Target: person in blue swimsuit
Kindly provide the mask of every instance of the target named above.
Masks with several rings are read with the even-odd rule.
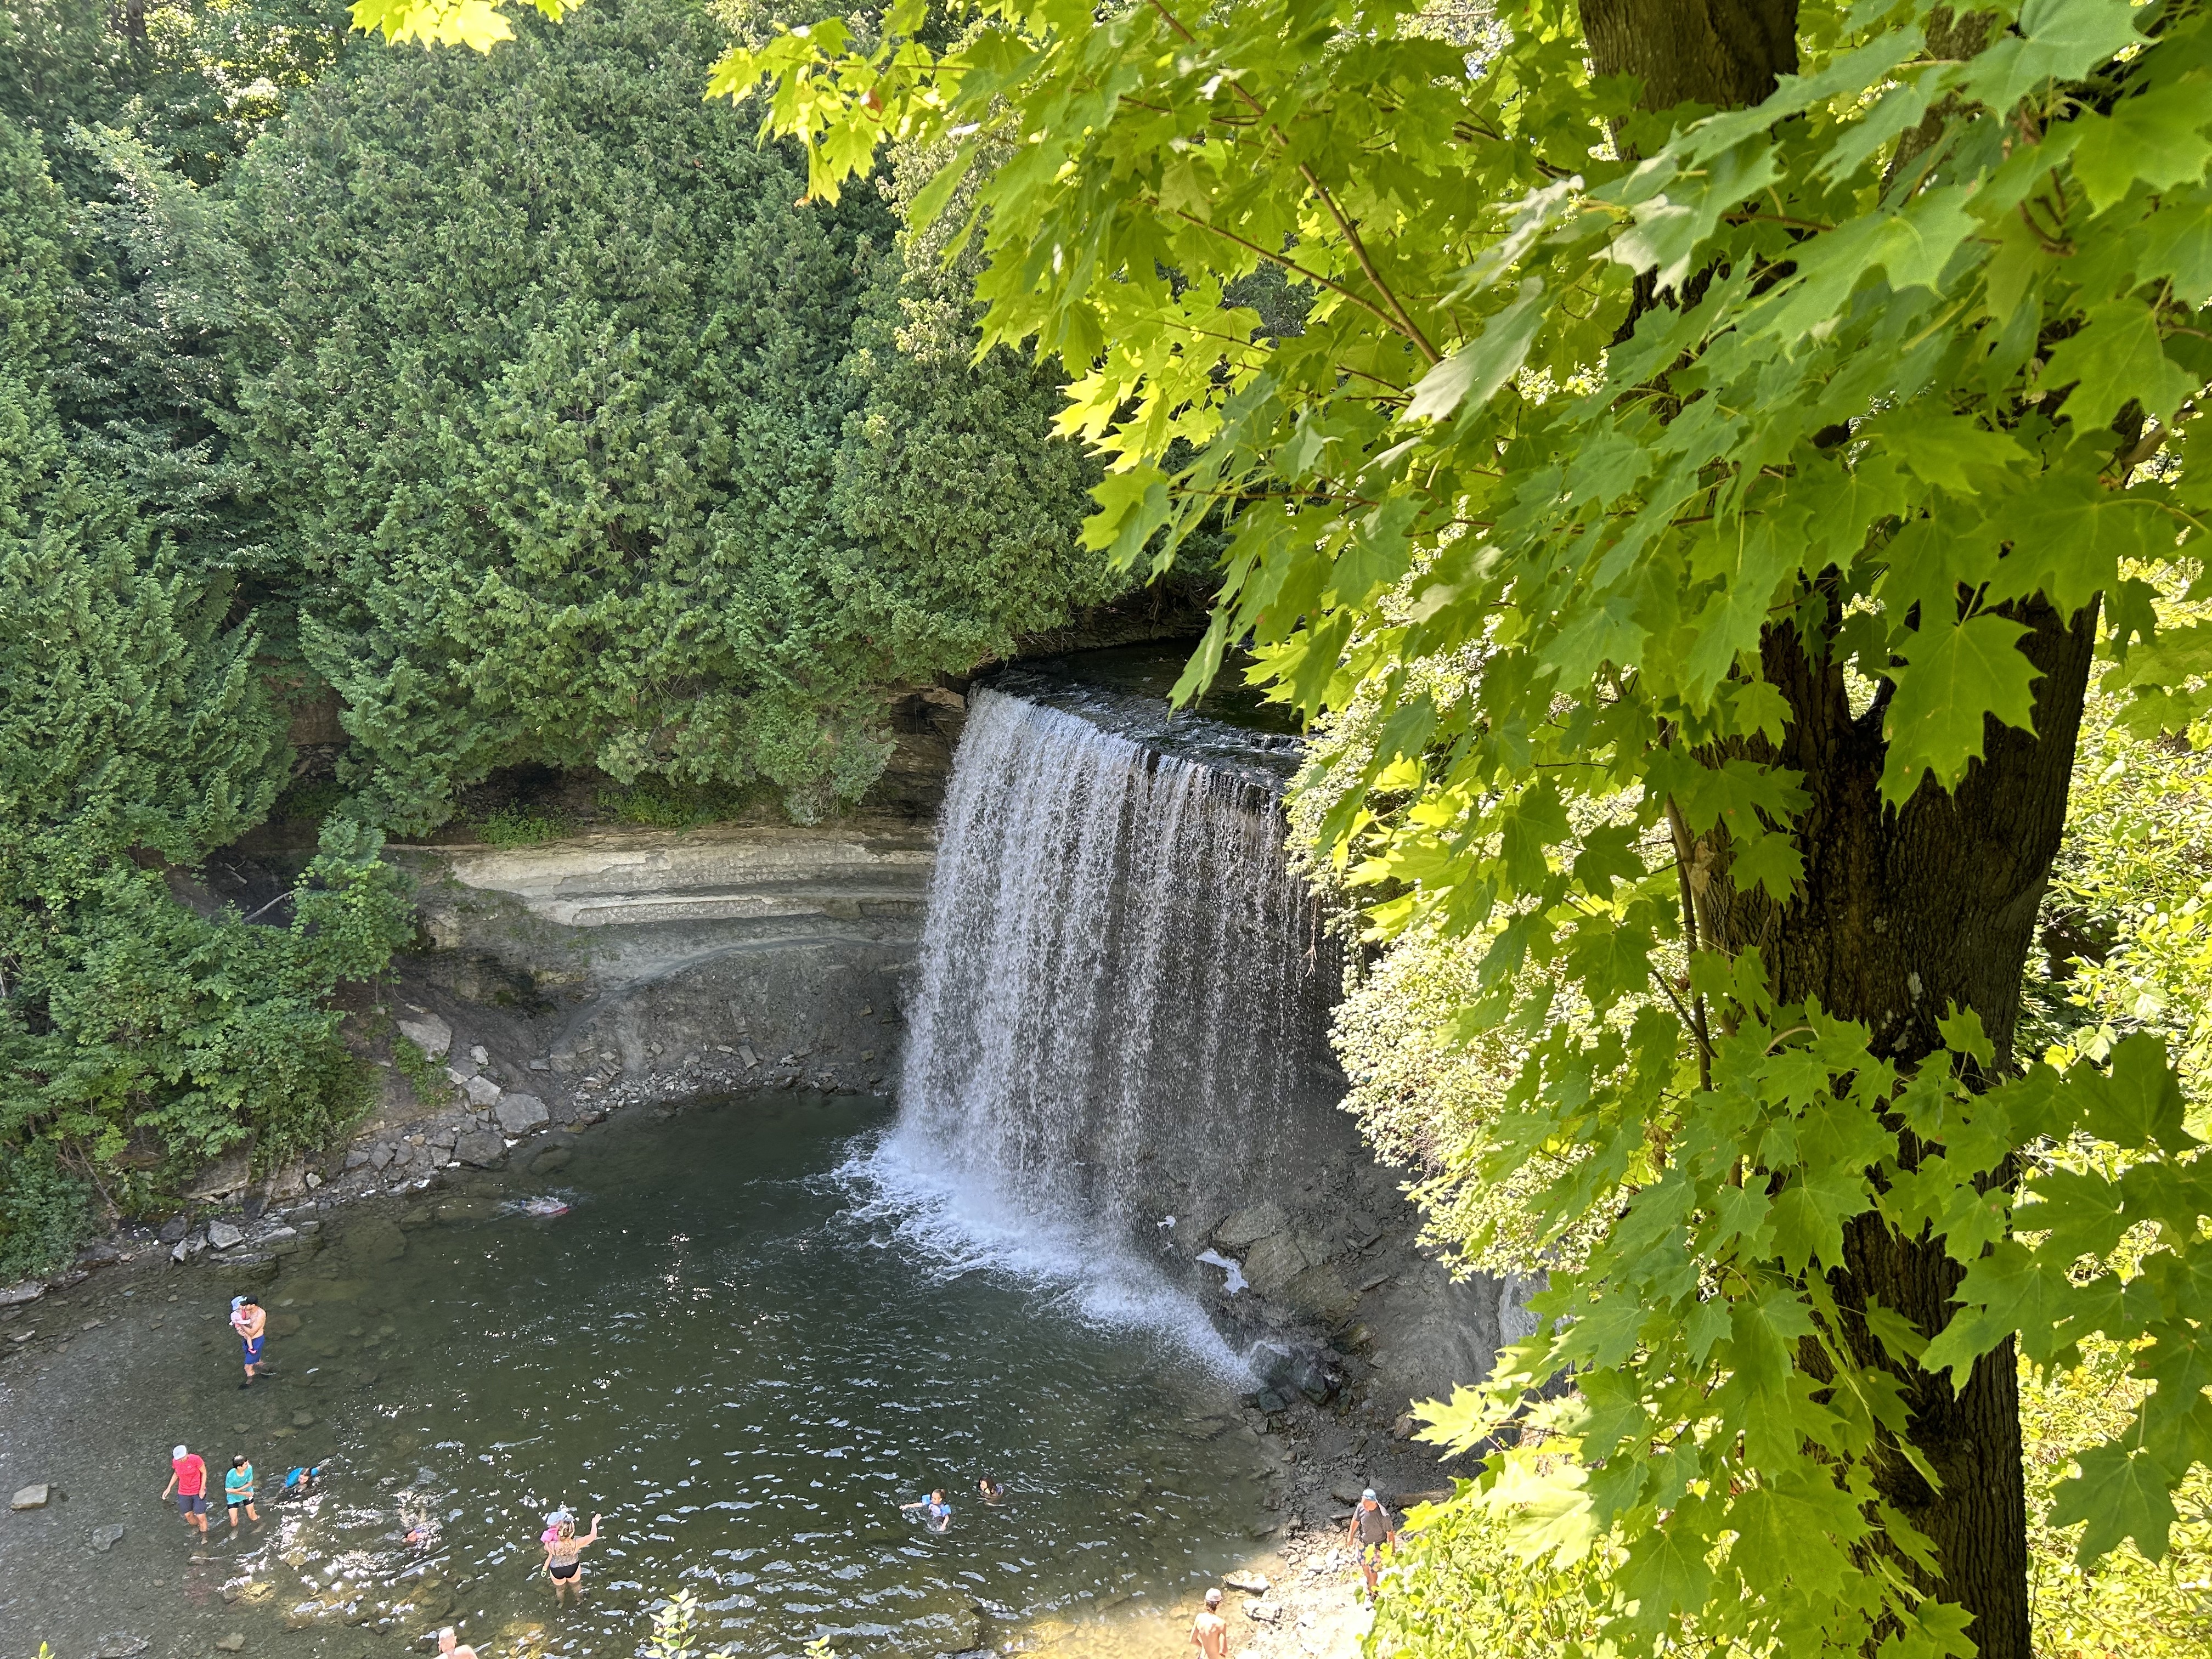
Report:
[[[935,1489],[927,1498],[900,1505],[902,1512],[921,1511],[925,1522],[932,1531],[942,1533],[949,1529],[951,1510],[943,1489]]]

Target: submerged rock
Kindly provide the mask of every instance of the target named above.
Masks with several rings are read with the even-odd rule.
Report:
[[[125,1535],[125,1528],[118,1522],[94,1528],[88,1536],[92,1547],[98,1553],[108,1553]]]
[[[37,1483],[18,1489],[13,1496],[10,1506],[12,1510],[27,1510],[45,1507],[50,1502],[51,1486],[46,1483]]]
[[[501,1128],[508,1135],[520,1135],[550,1121],[550,1113],[541,1097],[527,1093],[513,1093],[501,1096],[495,1107],[495,1114]]]

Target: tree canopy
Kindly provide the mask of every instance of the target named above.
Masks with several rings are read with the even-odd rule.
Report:
[[[235,234],[248,270],[239,328],[244,447],[278,517],[301,589],[305,655],[345,701],[355,770],[380,819],[420,828],[447,815],[453,787],[520,759],[705,783],[772,782],[804,815],[861,792],[881,768],[884,688],[970,665],[1105,592],[1101,562],[1076,545],[1080,462],[1044,432],[1046,388],[998,359],[970,374],[964,309],[944,343],[900,345],[895,222],[875,191],[810,205],[799,160],[697,91],[725,36],[694,7],[636,1],[580,11],[566,30],[532,27],[495,57],[393,52],[314,90],[234,176]]]

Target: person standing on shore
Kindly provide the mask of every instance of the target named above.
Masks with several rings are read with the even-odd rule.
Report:
[[[179,1512],[189,1524],[195,1526],[204,1538],[207,1533],[206,1467],[204,1460],[180,1443],[173,1448],[172,1474],[162,1492],[163,1499],[168,1498],[173,1488]]]
[[[255,1472],[250,1462],[243,1454],[234,1456],[232,1466],[223,1478],[229,1526],[234,1533],[240,1523],[240,1509],[244,1508],[247,1518],[258,1525],[261,1520],[255,1507]]]
[[[1376,1593],[1379,1571],[1385,1548],[1395,1544],[1395,1527],[1390,1513],[1380,1502],[1374,1488],[1365,1488],[1359,1504],[1352,1512],[1346,1538],[1358,1551],[1367,1597],[1371,1600]]]
[[[1203,1608],[1194,1619],[1190,1635],[1190,1643],[1197,1648],[1202,1659],[1226,1659],[1228,1628],[1227,1620],[1218,1613],[1224,1593],[1217,1586],[1206,1591]]]
[[[241,1339],[244,1360],[245,1381],[240,1385],[241,1389],[248,1389],[255,1379],[258,1367],[263,1366],[267,1316],[254,1296],[248,1294],[234,1297],[231,1305],[231,1323]]]

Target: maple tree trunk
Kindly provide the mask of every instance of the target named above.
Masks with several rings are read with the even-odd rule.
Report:
[[[1839,666],[1809,656],[1790,628],[1769,630],[1762,666],[1791,708],[1784,743],[1758,757],[1801,772],[1811,802],[1796,826],[1805,881],[1786,905],[1735,892],[1725,878],[1726,836],[1711,839],[1694,905],[1701,944],[1728,951],[1759,948],[1783,1001],[1816,998],[1828,1012],[1866,1024],[1877,1052],[1907,1067],[1942,1046],[1936,1023],[1953,1004],[1975,1010],[1996,1050],[1996,1070],[2010,1067],[2024,963],[2060,836],[2094,637],[2095,606],[2068,619],[2041,603],[2008,609],[2033,631],[2022,646],[2044,675],[2035,686],[2033,734],[1985,721],[1985,754],[1951,793],[1924,785],[1899,811],[1880,796],[1888,686],[1856,714]],[[1893,1556],[1909,1578],[1966,1610],[1981,1659],[2032,1659],[2021,1443],[2014,1350],[2009,1341],[1978,1362],[1963,1391],[1883,1351],[1853,1315],[1874,1297],[1931,1335],[1948,1322],[1961,1271],[1933,1240],[1905,1240],[1869,1215],[1846,1229],[1845,1269],[1831,1279],[1855,1358],[1896,1375],[1911,1416],[1911,1440],[1942,1481],[1935,1489],[1889,1446],[1871,1469],[1878,1491],[1934,1543],[1938,1571],[1930,1575]],[[1759,102],[1796,64],[1795,0],[1582,0],[1581,15],[1595,69],[1640,79],[1644,107],[1663,110],[1684,100],[1734,108]],[[1638,307],[1670,301],[1638,289]]]
[[[1763,671],[1790,704],[1784,743],[1759,757],[1802,773],[1810,802],[1796,825],[1807,872],[1801,890],[1782,906],[1758,890],[1739,895],[1725,879],[1725,844],[1718,845],[1697,912],[1704,941],[1723,950],[1760,949],[1781,1000],[1808,999],[1869,1027],[1875,1052],[1907,1069],[1943,1046],[1937,1023],[1954,1005],[1974,1010],[1996,1049],[1996,1073],[2010,1070],[2024,963],[2065,819],[2069,780],[2094,642],[2095,605],[2067,620],[2041,601],[2006,610],[2032,629],[2022,646],[2039,670],[2032,734],[1984,719],[1985,755],[1950,793],[1924,783],[1899,811],[1880,797],[1888,688],[1856,715],[1839,667],[1808,658],[1792,629],[1771,629],[1763,651]],[[1885,1352],[1855,1315],[1874,1297],[1931,1336],[1948,1322],[1962,1270],[1933,1238],[1905,1240],[1870,1213],[1846,1227],[1844,1270],[1830,1278],[1854,1358],[1896,1376],[1911,1418],[1911,1440],[1941,1480],[1936,1490],[1890,1446],[1874,1460],[1876,1489],[1934,1543],[1939,1569],[1932,1576],[1897,1558],[1908,1577],[1966,1610],[1981,1659],[2031,1659],[2025,1506],[2015,1357],[2010,1340],[1978,1362],[1964,1389]],[[1808,1370],[1826,1371],[1808,1349]]]

